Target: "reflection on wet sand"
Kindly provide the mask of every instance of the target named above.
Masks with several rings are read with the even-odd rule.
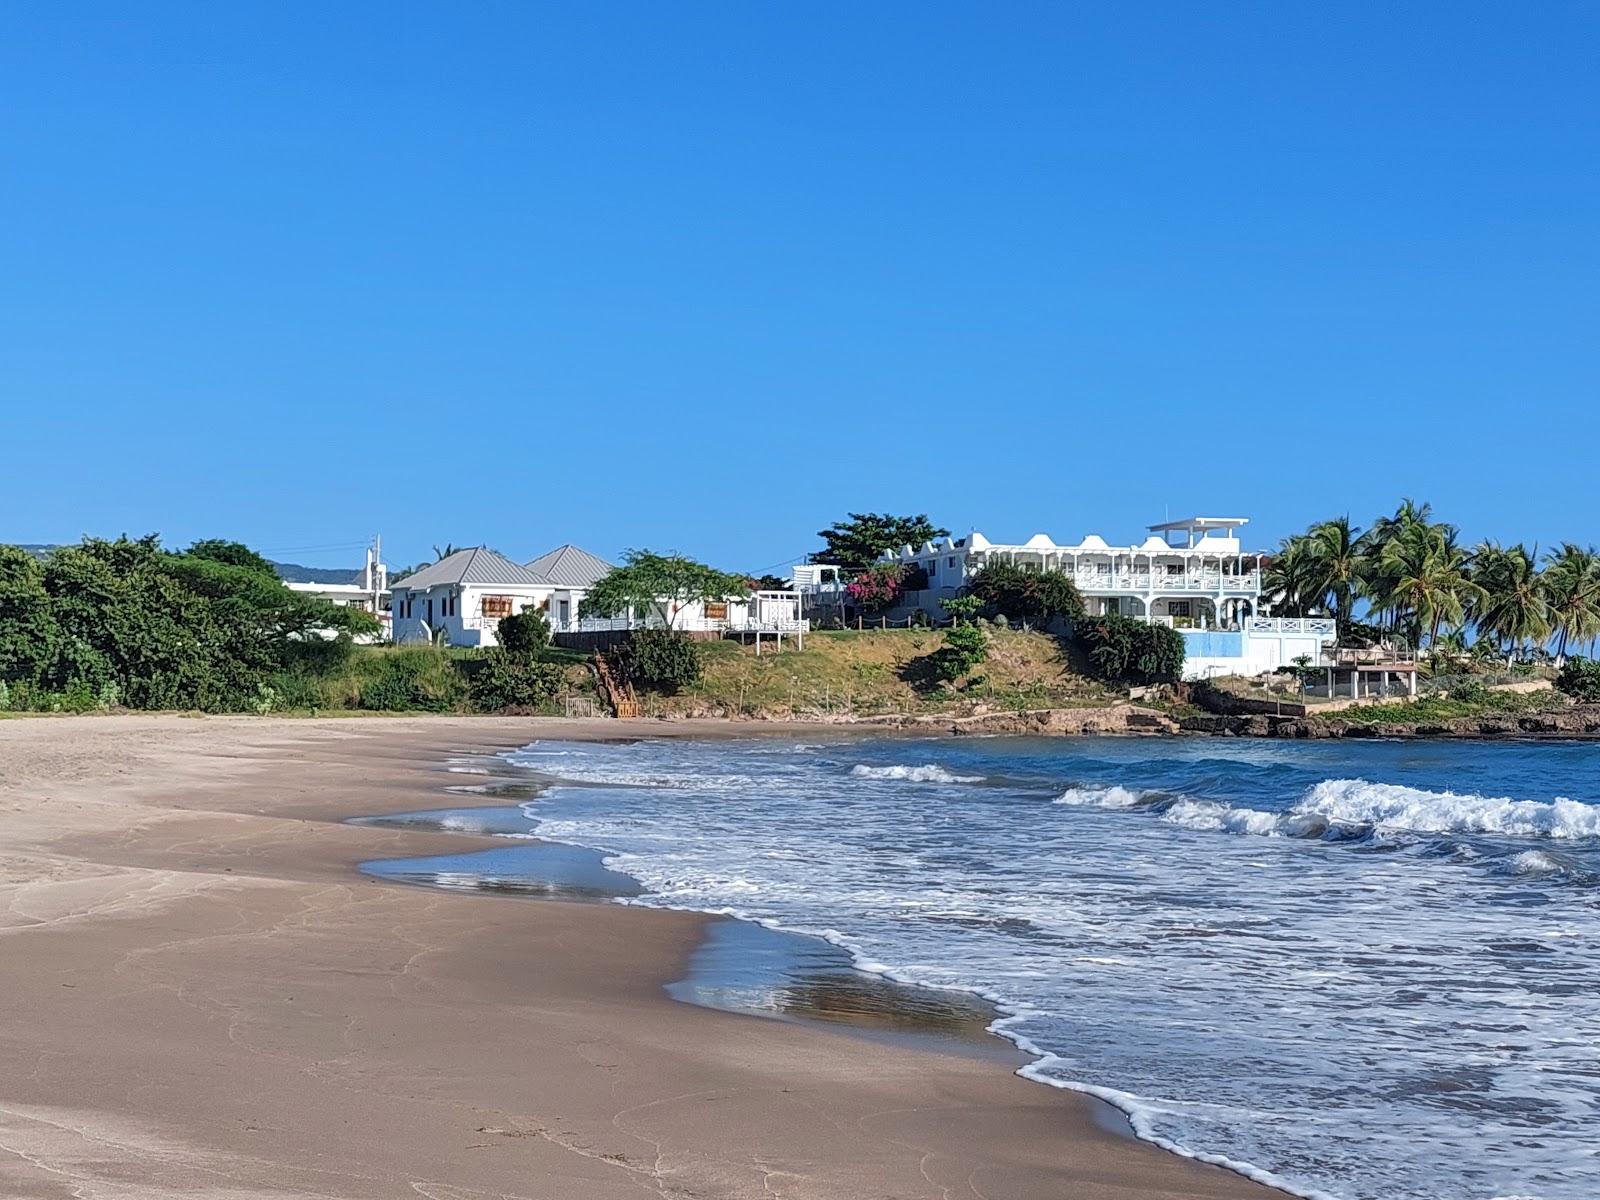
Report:
[[[716,1009],[785,1020],[822,1022],[874,1036],[913,1039],[951,1049],[1022,1062],[1012,1045],[986,1032],[997,1014],[991,1005],[976,995],[904,984],[857,968],[844,950],[815,938],[729,918],[710,922],[705,939],[691,957],[685,978],[667,987],[670,995],[682,1001]],[[516,844],[461,853],[366,862],[360,868],[375,877],[432,887],[570,901],[609,901],[643,894],[634,877],[606,868],[601,851],[531,839],[535,824],[520,806],[453,808],[361,818],[353,823],[517,839]]]

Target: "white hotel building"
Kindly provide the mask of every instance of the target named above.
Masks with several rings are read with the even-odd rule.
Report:
[[[1007,563],[1031,571],[1060,571],[1074,581],[1091,615],[1111,613],[1173,625],[1186,641],[1186,679],[1225,674],[1256,675],[1293,662],[1300,654],[1320,662],[1324,648],[1337,640],[1332,619],[1273,618],[1265,613],[1262,599],[1261,554],[1242,549],[1237,532],[1247,518],[1197,517],[1149,526],[1149,536],[1138,545],[1114,546],[1094,534],[1072,544],[1059,543],[1041,533],[1020,544],[998,544],[977,533],[884,553],[883,559],[927,576],[927,588],[907,594],[908,605],[940,617],[944,600],[957,594],[974,574],[990,563]]]

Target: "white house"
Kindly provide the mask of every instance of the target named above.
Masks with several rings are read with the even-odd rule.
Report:
[[[1020,543],[995,543],[978,532],[885,553],[882,557],[926,578],[926,586],[907,593],[907,603],[937,617],[943,615],[943,601],[957,594],[977,572],[992,563],[1006,563],[1028,571],[1059,571],[1074,581],[1090,615],[1111,613],[1171,625],[1184,633],[1187,653],[1185,677],[1195,678],[1224,673],[1255,675],[1288,664],[1303,653],[1316,662],[1337,634],[1332,619],[1273,619],[1262,613],[1261,554],[1244,550],[1237,534],[1248,518],[1202,516],[1148,526],[1149,534],[1141,543],[1117,546],[1094,534],[1073,543],[1059,543],[1041,532]]]
[[[449,645],[475,647],[497,645],[498,620],[533,606],[548,613],[553,629],[576,619],[580,603],[588,588],[611,569],[611,565],[576,546],[563,545],[523,566],[484,546],[458,551],[392,585],[393,639],[398,642],[426,642],[441,634]]]

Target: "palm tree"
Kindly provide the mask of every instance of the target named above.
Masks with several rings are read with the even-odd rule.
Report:
[[[1600,635],[1600,556],[1593,547],[1584,548],[1566,542],[1560,549],[1548,554],[1544,580],[1550,623],[1557,637],[1556,659],[1558,665],[1563,662],[1569,643],[1590,641]]]
[[[1318,587],[1320,572],[1307,535],[1296,535],[1282,540],[1278,551],[1271,556],[1263,576],[1263,588],[1269,598],[1273,611],[1288,616],[1304,617],[1321,605],[1326,590]]]
[[[1353,530],[1347,515],[1314,525],[1306,536],[1308,552],[1312,563],[1312,572],[1319,603],[1325,603],[1330,595],[1339,625],[1347,627],[1352,619],[1355,601],[1361,589],[1365,568],[1365,556],[1361,547],[1359,531]]]
[[[1362,558],[1362,590],[1374,610],[1380,626],[1391,631],[1399,631],[1403,614],[1392,601],[1397,580],[1393,572],[1390,548],[1407,530],[1420,527],[1428,528],[1432,510],[1429,502],[1418,503],[1409,497],[1404,499],[1392,516],[1378,518],[1359,539],[1356,547]]]
[[[1384,549],[1383,568],[1388,587],[1382,598],[1384,604],[1395,611],[1397,624],[1404,618],[1413,645],[1420,643],[1423,627],[1427,627],[1429,645],[1437,643],[1441,627],[1462,625],[1469,606],[1478,602],[1482,588],[1469,577],[1469,555],[1456,544],[1456,532],[1452,526],[1417,524],[1406,525]]]
[[[1468,612],[1481,631],[1490,634],[1507,648],[1508,663],[1517,651],[1549,639],[1550,621],[1543,581],[1538,570],[1536,554],[1520,543],[1507,549],[1487,540],[1473,552],[1470,569],[1471,579],[1478,591],[1469,599]]]

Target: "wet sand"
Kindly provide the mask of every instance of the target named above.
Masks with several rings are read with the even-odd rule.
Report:
[[[708,919],[689,914],[416,887],[357,872],[356,863],[505,845],[456,833],[343,823],[348,818],[472,803],[443,789],[462,782],[447,761],[545,737],[786,735],[803,731],[741,724],[430,718],[295,720],[158,716],[0,720],[0,1197],[516,1197],[581,1200],[636,1196],[838,1198],[1264,1198],[1278,1193],[1132,1140],[1109,1126],[1097,1102],[1021,1080],[992,1058],[829,1028],[816,1021],[768,1020],[674,1001],[665,991],[707,944]]]

